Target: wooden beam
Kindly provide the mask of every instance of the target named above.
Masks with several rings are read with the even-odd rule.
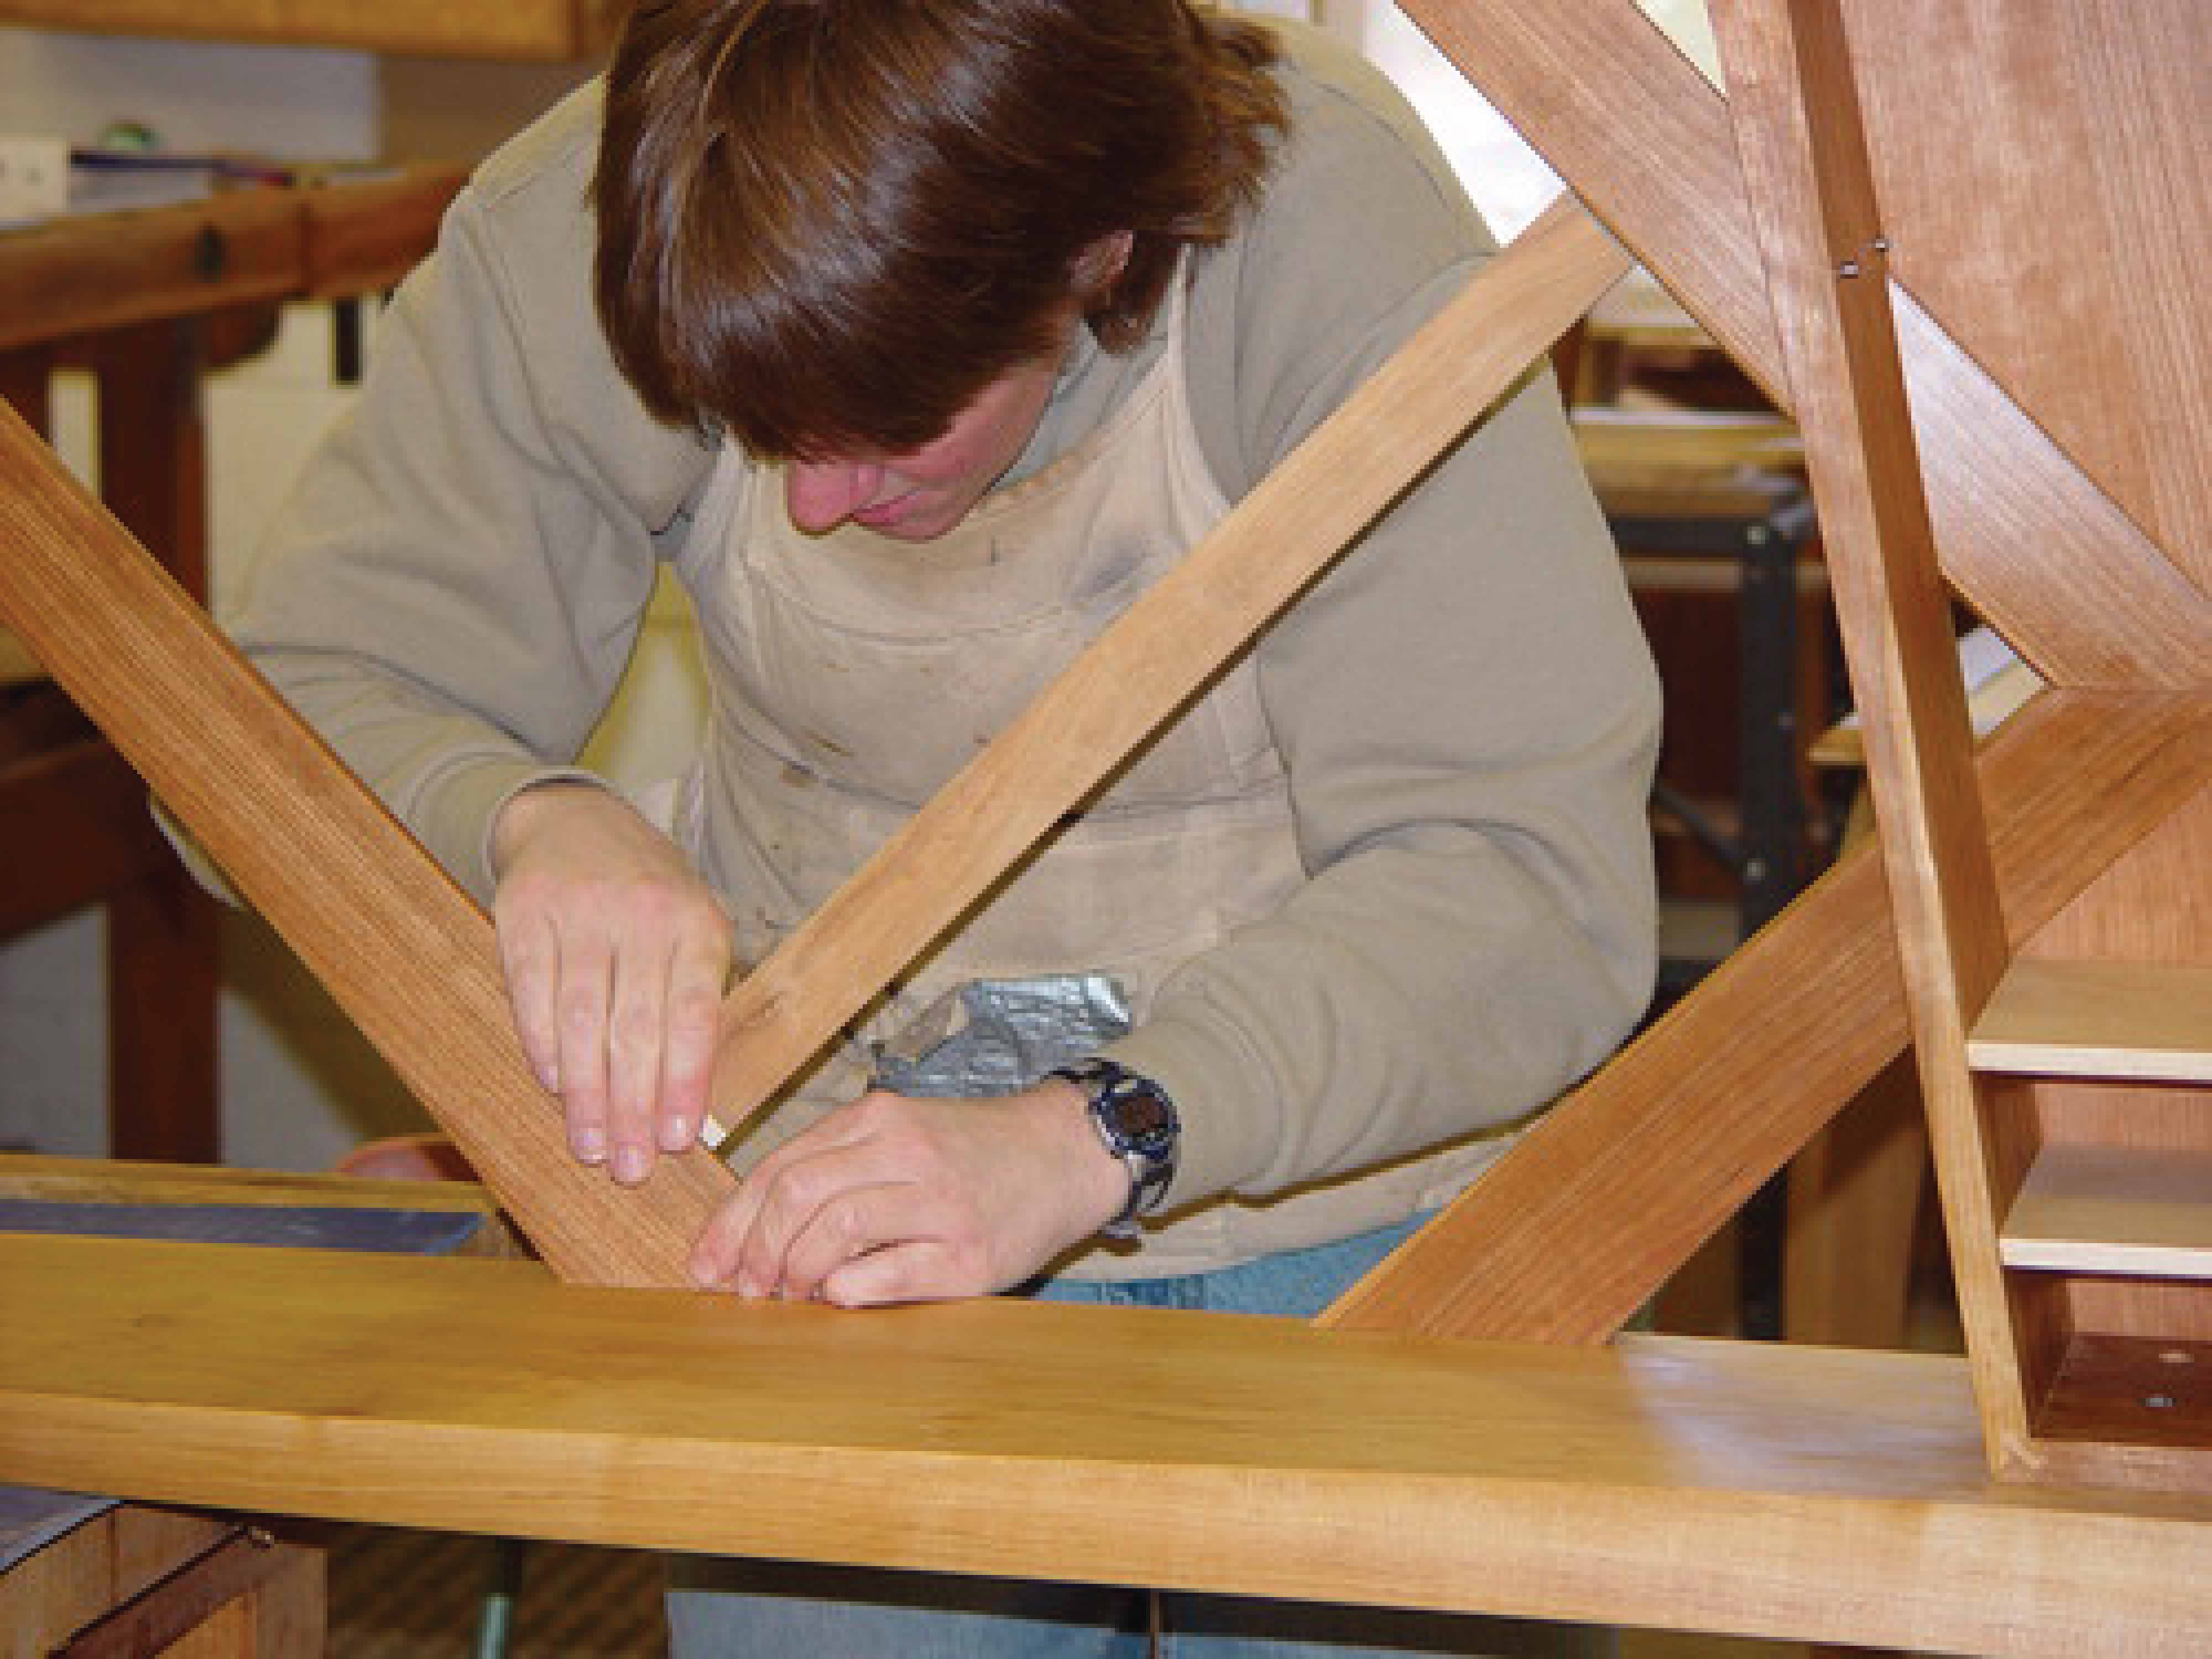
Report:
[[[0,0],[0,22],[89,33],[273,44],[351,47],[414,55],[564,63],[592,58],[609,47],[627,8],[616,0],[505,0],[498,5],[456,5],[442,0]]]
[[[9,868],[0,878],[0,939],[91,905],[172,860],[143,808],[144,787],[107,744],[95,738],[20,761],[0,762],[0,799],[9,817],[7,843]]]
[[[731,1129],[764,1103],[892,979],[973,905],[1286,605],[1498,398],[1628,267],[1625,256],[1571,198],[1557,204],[1492,262],[1243,501],[1202,544],[1153,586],[734,991],[724,1008],[713,1090],[717,1131]]]
[[[704,1150],[660,1163],[642,1192],[626,1192],[568,1153],[559,1109],[532,1080],[513,1030],[489,920],[259,678],[179,587],[66,472],[11,410],[0,414],[0,613],[307,964],[448,1133],[556,1272],[583,1282],[679,1285],[690,1242],[733,1178]]]
[[[1336,1325],[1492,1340],[1603,1343],[1807,1139],[1905,1047],[1907,1020],[1885,884],[1871,844],[1852,852],[1652,1028],[1559,1106],[1485,1177],[1323,1316]],[[2211,735],[2196,698],[2045,692],[1999,731],[1978,761],[2006,918],[2016,943],[2048,921],[2096,873],[2203,787]]]
[[[1963,1366],[1951,1358],[1634,1338],[1605,1352],[1477,1346],[1316,1331],[1298,1322],[989,1300],[881,1313],[561,1287],[512,1266],[84,1239],[1,1239],[0,1478],[266,1512],[674,1549],[1474,1611],[1955,1651],[2198,1656],[2212,1624],[2212,1503],[2199,1498],[1997,1491],[1983,1467]]]

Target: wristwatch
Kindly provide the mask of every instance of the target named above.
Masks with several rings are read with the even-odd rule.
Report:
[[[1085,1095],[1091,1122],[1106,1149],[1122,1162],[1131,1179],[1128,1200],[1120,1212],[1100,1230],[1104,1237],[1125,1240],[1139,1237],[1138,1218],[1158,1206],[1175,1172],[1179,1149],[1180,1121],[1171,1099],[1158,1084],[1110,1060],[1093,1058],[1049,1073],[1075,1084]]]

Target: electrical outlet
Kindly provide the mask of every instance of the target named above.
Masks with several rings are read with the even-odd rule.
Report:
[[[70,154],[67,140],[60,137],[0,134],[0,222],[38,219],[62,214],[69,209]]]

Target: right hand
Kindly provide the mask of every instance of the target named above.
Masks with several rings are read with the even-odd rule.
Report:
[[[583,1163],[605,1165],[617,1182],[631,1186],[647,1178],[656,1152],[679,1152],[695,1144],[705,1120],[719,1015],[733,960],[732,929],[715,898],[675,844],[617,795],[588,783],[556,782],[532,787],[508,799],[494,823],[491,847],[496,884],[493,913],[510,1002],[523,1049],[543,1085],[562,1099],[571,1152]]]

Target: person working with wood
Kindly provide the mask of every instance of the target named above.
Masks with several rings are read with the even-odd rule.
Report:
[[[702,1133],[717,1010],[729,976],[775,945],[1467,280],[1491,246],[1431,140],[1378,74],[1315,31],[1224,19],[1176,0],[645,0],[607,73],[485,165],[382,325],[367,388],[290,499],[235,631],[256,662],[494,914],[518,1030],[582,1158],[628,1183]],[[744,1179],[696,1246],[702,1285],[853,1305],[1004,1292],[1310,1316],[1495,1158],[1522,1124],[1609,1052],[1643,1012],[1655,968],[1654,902],[1644,810],[1657,737],[1657,683],[1548,377],[1537,371],[728,1150]],[[670,1607],[679,1653],[1110,1651],[1132,1640],[1106,1594],[972,1584],[923,1590],[732,1563],[694,1565]],[[661,562],[688,587],[713,692],[702,753],[664,811],[648,814],[572,763],[620,678]]]

